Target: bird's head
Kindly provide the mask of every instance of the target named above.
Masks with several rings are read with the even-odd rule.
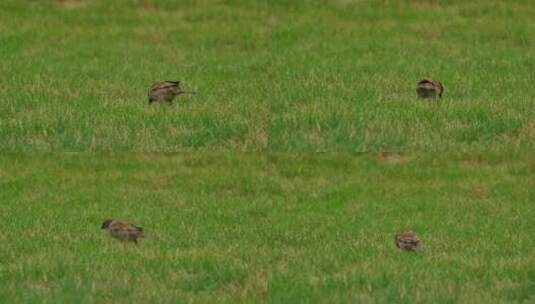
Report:
[[[113,219],[106,219],[103,223],[101,227],[101,229],[107,229],[113,221]]]

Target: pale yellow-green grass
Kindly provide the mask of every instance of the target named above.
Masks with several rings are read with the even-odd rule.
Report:
[[[431,154],[336,154],[314,155],[205,153],[201,154],[61,154],[24,156],[3,154],[0,158],[0,302],[24,303],[103,302],[199,303],[228,302],[313,303],[360,302],[383,303],[529,303],[534,301],[535,276],[533,208],[535,163],[530,154],[505,155],[498,153],[449,154],[439,158]],[[138,246],[117,242],[100,229],[103,220],[110,217],[123,219],[144,227],[146,236]],[[394,247],[393,237],[400,229],[414,229],[422,240],[423,252],[419,255],[400,251]]]
[[[2,90],[0,118],[0,149],[14,151],[182,151],[186,150],[307,151],[360,151],[393,150],[418,151],[502,151],[533,150],[534,137],[534,61],[535,4],[531,0],[505,1],[266,1],[247,0],[219,1],[100,0],[88,1],[33,1],[3,0],[0,4],[0,83]],[[172,106],[149,106],[145,97],[151,82],[159,79],[180,79],[185,89],[197,91],[196,95],[181,98]],[[415,86],[417,81],[426,75],[443,81],[446,93],[440,102],[416,101]]]
[[[535,276],[534,202],[535,82],[535,4],[530,0],[503,1],[417,0],[314,1],[310,0],[84,0],[1,0],[0,5],[0,285],[0,303],[183,303],[300,303],[511,303],[534,302]],[[177,80],[197,94],[178,98],[173,105],[148,106],[147,89],[153,80]],[[147,235],[138,246],[117,242],[100,229],[103,220],[113,216],[144,227]],[[416,100],[415,83],[426,75],[442,81],[446,91],[441,101]],[[393,235],[401,229],[414,229],[423,241],[422,255],[400,252],[394,246]],[[66,151],[91,152],[70,155]]]

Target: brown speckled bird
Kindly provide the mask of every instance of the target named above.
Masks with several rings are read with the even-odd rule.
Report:
[[[397,247],[404,250],[411,251],[419,252],[420,250],[420,241],[416,235],[416,233],[410,230],[406,230],[406,231],[399,232],[395,237],[395,241],[396,247]]]
[[[103,223],[101,229],[106,229],[110,234],[110,235],[119,240],[124,241],[132,241],[137,244],[137,239],[143,235],[143,229],[137,226],[112,219],[106,219]]]
[[[193,92],[182,91],[180,87],[180,81],[157,81],[152,84],[149,90],[148,95],[148,100],[150,105],[153,102],[158,102],[165,101],[169,103],[173,101],[175,97],[181,94],[193,94]]]
[[[441,82],[429,78],[425,78],[418,82],[417,89],[417,94],[419,98],[435,98],[436,96],[441,97],[443,93],[444,89],[441,83]]]

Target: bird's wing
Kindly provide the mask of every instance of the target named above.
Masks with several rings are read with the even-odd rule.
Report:
[[[402,240],[404,243],[413,245],[417,245],[419,242],[420,241],[416,238],[406,238]]]
[[[112,231],[116,231],[114,232],[120,231],[125,229],[125,227],[127,224],[117,221],[113,221],[109,226],[109,230]]]
[[[415,233],[411,231],[406,231],[399,234],[398,237],[401,241],[408,242],[413,241],[418,242],[419,240]]]
[[[428,78],[425,78],[421,80],[418,82],[419,87],[420,85],[429,84],[430,84],[435,87],[442,88],[442,87],[441,83],[432,79]]]
[[[141,231],[136,227],[130,225],[126,225],[124,226],[118,227],[114,227],[110,230],[111,234],[117,236],[122,239],[128,239],[132,237],[138,237],[142,235],[142,231]]]
[[[418,85],[420,85],[428,83],[433,83],[433,80],[426,78],[423,79],[418,82]]]
[[[163,89],[174,88],[178,87],[179,83],[180,82],[173,82],[166,81],[162,82],[157,82],[152,85],[150,89],[150,91],[162,90]]]
[[[179,85],[180,83],[180,81],[171,81],[167,80],[164,82],[170,83],[175,85]]]
[[[130,235],[134,235],[139,236],[143,234],[143,229],[134,225],[128,224],[124,229],[126,233]]]
[[[126,230],[122,227],[116,226],[114,227],[110,227],[110,229],[109,229],[112,234],[119,234],[124,232]]]

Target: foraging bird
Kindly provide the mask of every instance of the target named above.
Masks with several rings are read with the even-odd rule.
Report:
[[[112,219],[106,219],[103,223],[101,229],[105,229],[109,232],[111,236],[119,240],[124,241],[132,241],[137,244],[137,239],[143,235],[143,229],[137,226]]]
[[[193,94],[193,92],[182,91],[180,87],[180,81],[157,81],[152,84],[149,90],[148,94],[148,98],[149,104],[156,101],[156,102],[165,101],[169,103],[173,101],[175,97],[181,94]]]
[[[444,89],[441,83],[441,82],[429,78],[425,78],[418,82],[417,88],[416,90],[419,98],[434,98],[437,96],[441,97],[443,93]]]
[[[410,230],[406,230],[406,231],[399,232],[395,237],[395,243],[398,248],[409,251],[413,251],[417,252],[420,251],[420,241],[416,235],[416,233]]]

